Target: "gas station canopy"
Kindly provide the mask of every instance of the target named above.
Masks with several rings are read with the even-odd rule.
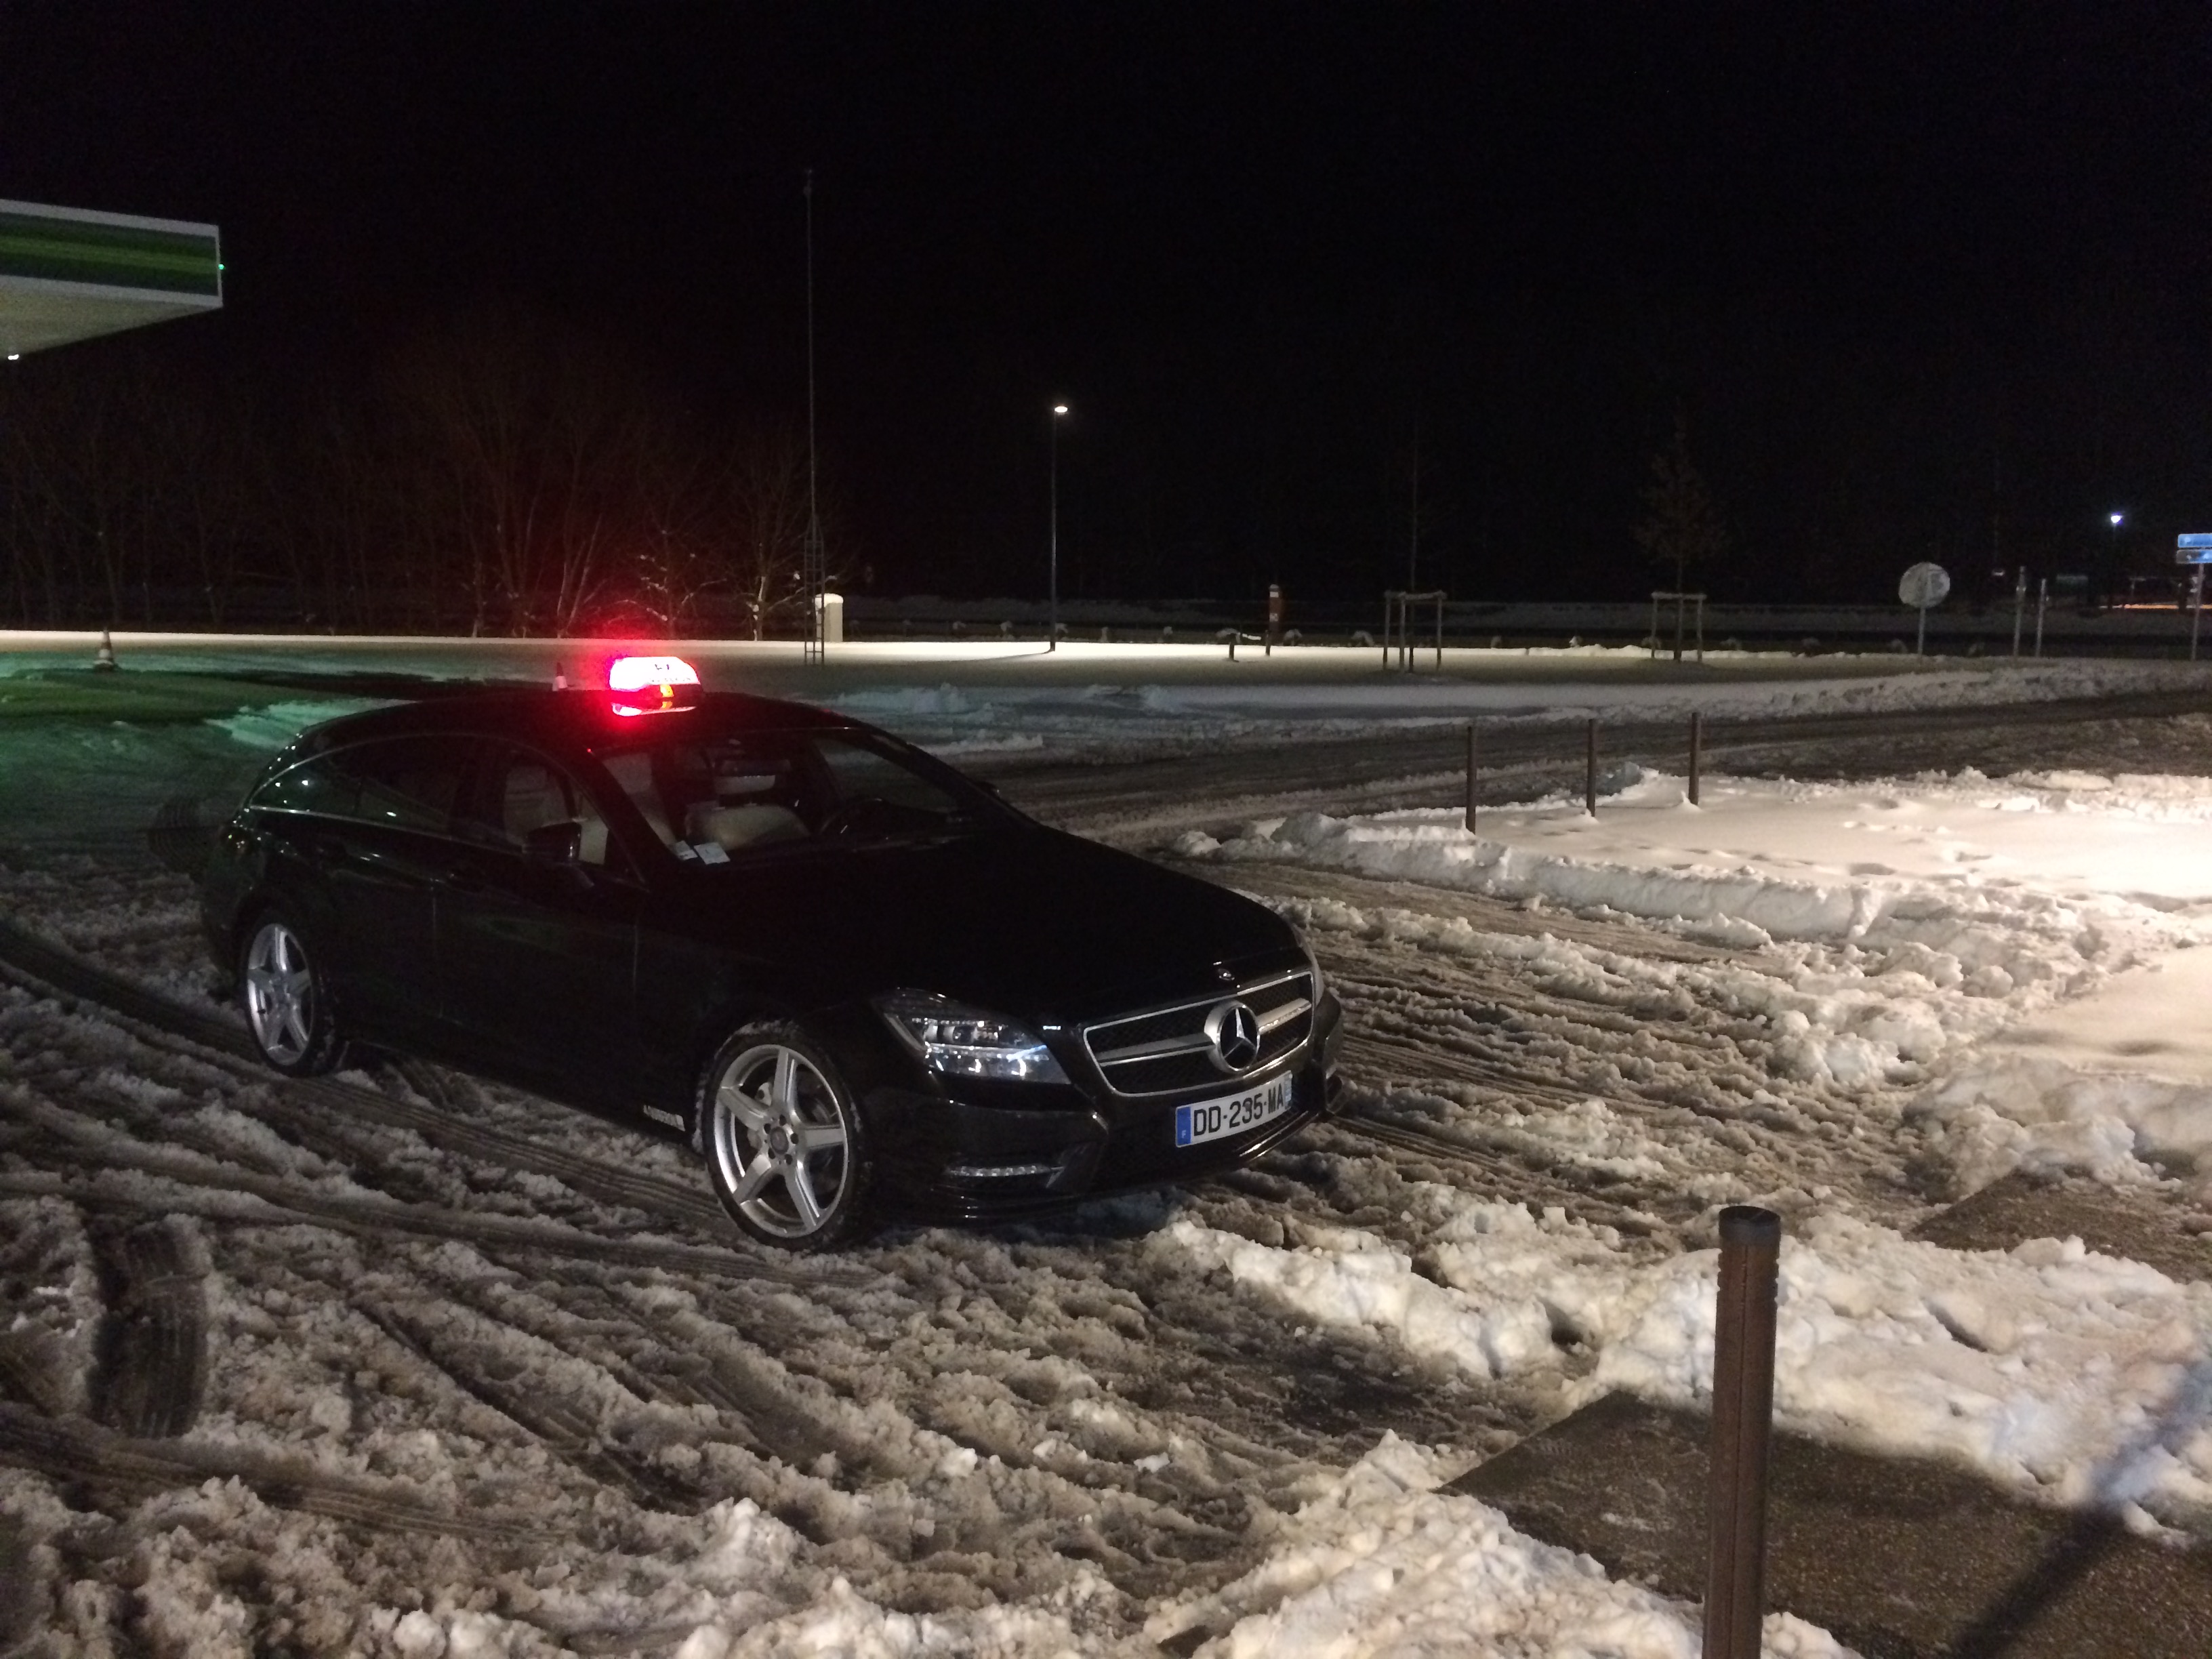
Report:
[[[222,267],[216,226],[0,200],[0,354],[9,357],[167,319],[221,308]]]

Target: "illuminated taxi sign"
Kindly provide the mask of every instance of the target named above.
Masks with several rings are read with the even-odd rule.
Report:
[[[696,669],[679,657],[664,656],[623,656],[611,661],[606,676],[613,714],[623,716],[635,716],[695,706],[700,696],[700,682]]]

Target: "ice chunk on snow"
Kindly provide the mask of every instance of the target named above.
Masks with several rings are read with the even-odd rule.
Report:
[[[1502,1376],[1551,1349],[1549,1321],[1540,1301],[1521,1297],[1486,1309],[1416,1275],[1409,1257],[1367,1234],[1347,1234],[1340,1249],[1282,1249],[1249,1241],[1183,1218],[1166,1229],[1163,1245],[1205,1265],[1225,1269],[1237,1283],[1265,1291],[1321,1324],[1385,1331],[1414,1355],[1444,1358],[1477,1376]]]

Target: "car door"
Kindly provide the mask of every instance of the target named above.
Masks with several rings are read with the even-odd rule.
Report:
[[[533,748],[498,739],[482,745],[457,824],[460,844],[438,900],[441,1002],[454,1043],[495,1072],[568,1098],[604,1104],[626,1104],[634,1096],[627,1083],[635,1062],[634,956],[641,890],[629,852],[611,836],[598,805],[565,767]],[[580,854],[574,862],[547,863],[526,854],[530,831],[574,824]]]
[[[292,854],[306,861],[325,897],[335,995],[345,1024],[357,1034],[407,1047],[420,1045],[434,1035],[437,947],[437,898],[450,866],[452,823],[471,748],[467,738],[440,735],[415,735],[370,740],[325,756],[302,771],[298,795],[318,794],[318,811],[286,817],[281,832]]]

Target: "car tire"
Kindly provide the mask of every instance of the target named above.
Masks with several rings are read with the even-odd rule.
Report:
[[[268,1066],[290,1077],[311,1077],[333,1071],[344,1057],[345,1043],[337,1028],[326,981],[319,961],[297,925],[281,911],[267,911],[257,919],[240,954],[238,981],[240,1000],[255,1048]]]
[[[833,1061],[796,1026],[781,1024],[744,1028],[726,1042],[706,1070],[699,1108],[701,1135],[711,1187],[726,1212],[752,1238],[799,1252],[831,1249],[855,1241],[869,1226],[866,1200],[872,1170],[861,1117]]]

